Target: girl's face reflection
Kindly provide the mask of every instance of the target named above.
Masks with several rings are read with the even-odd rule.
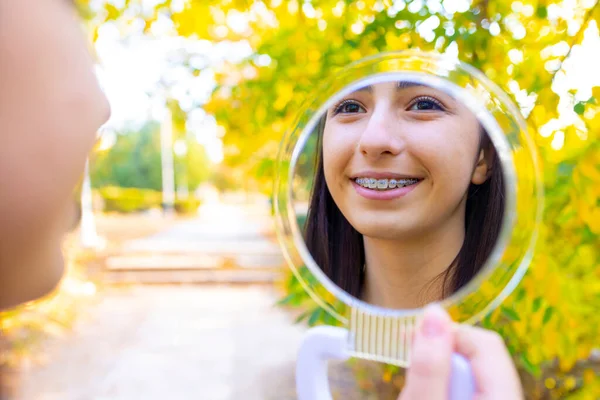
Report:
[[[328,111],[323,140],[324,173],[328,187],[335,202],[348,221],[363,235],[384,239],[414,238],[456,223],[464,223],[467,190],[470,183],[481,184],[487,179],[488,171],[487,155],[480,151],[480,126],[478,120],[468,109],[440,90],[407,82],[386,82],[363,88],[347,96]]]

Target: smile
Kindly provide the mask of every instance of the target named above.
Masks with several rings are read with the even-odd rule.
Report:
[[[414,178],[400,179],[386,179],[364,178],[357,178],[353,180],[359,185],[365,188],[379,191],[407,187],[417,183],[421,180]]]

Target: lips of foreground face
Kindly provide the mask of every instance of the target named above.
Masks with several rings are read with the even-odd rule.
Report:
[[[479,123],[470,111],[439,90],[417,85],[399,89],[396,82],[375,84],[370,90],[360,90],[344,98],[346,111],[328,113],[323,139],[324,172],[328,187],[336,204],[347,219],[360,233],[372,237],[398,239],[426,233],[458,218],[464,218],[464,205],[479,145]]]

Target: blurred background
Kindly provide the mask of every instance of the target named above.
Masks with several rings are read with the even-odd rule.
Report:
[[[274,236],[271,195],[274,164],[280,138],[291,126],[298,110],[319,82],[350,62],[382,51],[416,49],[445,53],[475,66],[505,90],[521,108],[540,152],[546,191],[544,223],[535,257],[524,280],[504,304],[481,323],[504,336],[530,399],[600,399],[600,312],[600,7],[597,0],[395,0],[222,0],[76,0],[77,7],[97,61],[97,75],[112,105],[112,117],[103,129],[76,200],[81,208],[81,223],[64,240],[69,272],[59,288],[47,298],[0,314],[2,360],[1,393],[11,399],[295,399],[294,362],[298,344],[307,326],[333,322],[311,301],[288,271]],[[337,399],[395,399],[403,383],[402,371],[394,367],[354,360],[332,367],[330,379]]]

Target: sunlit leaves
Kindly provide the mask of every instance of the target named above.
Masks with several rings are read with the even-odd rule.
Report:
[[[397,3],[393,6],[374,1],[315,1],[305,7],[297,1],[266,7],[278,22],[270,29],[262,27],[262,37],[250,39],[257,54],[267,54],[272,62],[258,70],[255,78],[237,83],[231,90],[229,101],[216,97],[206,106],[218,113],[227,131],[226,142],[240,151],[225,162],[247,171],[246,179],[266,179],[274,154],[273,142],[290,126],[294,113],[315,87],[315,82],[335,74],[335,70],[354,60],[383,51],[417,48],[424,50],[446,51],[452,42],[458,58],[477,66],[514,97],[517,102],[529,97],[535,100],[533,109],[524,109],[544,161],[547,197],[547,224],[539,252],[554,254],[537,257],[523,284],[521,297],[515,296],[500,310],[491,327],[497,328],[501,317],[507,321],[501,330],[513,348],[520,352],[523,366],[533,372],[559,358],[563,369],[591,348],[591,332],[598,327],[597,323],[585,328],[573,326],[569,333],[558,332],[561,326],[570,326],[579,318],[591,320],[581,293],[598,295],[597,286],[588,286],[583,290],[579,289],[583,275],[588,277],[599,260],[596,253],[577,249],[583,242],[597,242],[596,192],[586,188],[600,186],[589,170],[599,164],[590,146],[600,127],[600,115],[595,101],[573,103],[572,109],[581,119],[581,124],[553,128],[547,122],[559,119],[559,97],[553,88],[553,81],[572,45],[581,41],[581,33],[590,19],[592,4],[585,2],[568,12],[560,2],[510,1],[476,2],[466,9],[451,12],[430,2],[419,10],[415,2]],[[574,277],[570,275],[573,270],[581,271]]]

